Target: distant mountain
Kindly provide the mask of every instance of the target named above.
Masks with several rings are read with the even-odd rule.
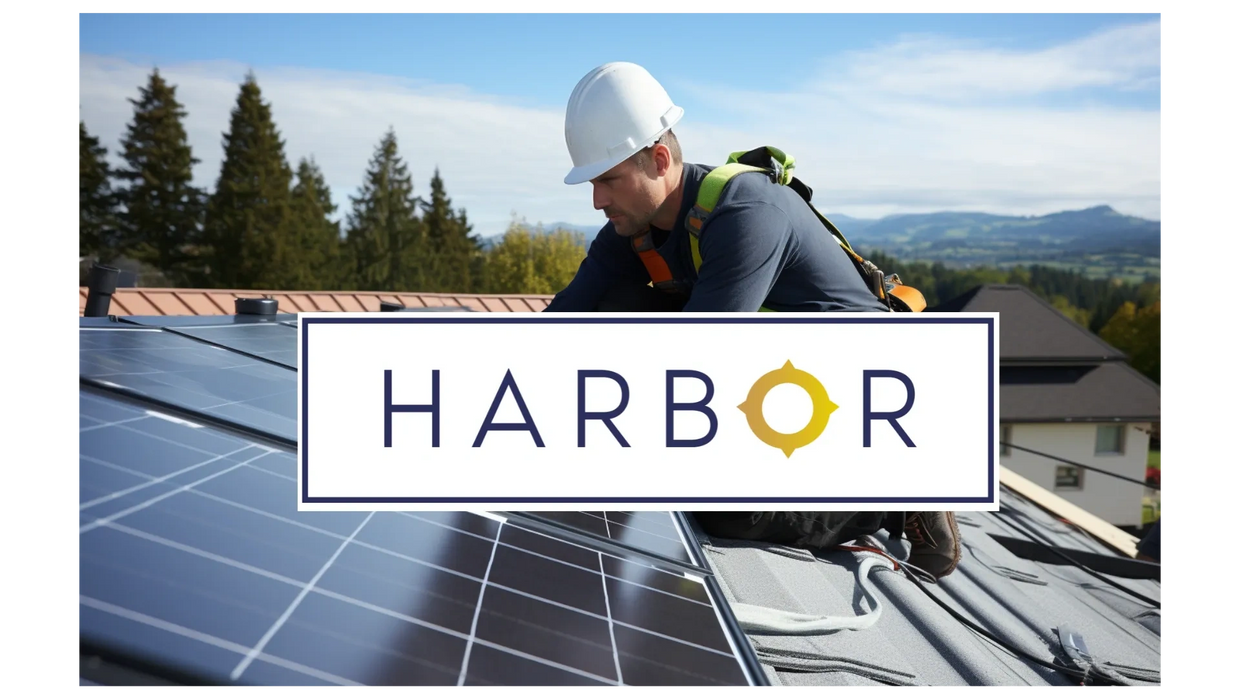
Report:
[[[1008,216],[977,212],[944,212],[890,215],[879,219],[862,219],[836,213],[825,214],[862,252],[877,249],[900,260],[941,262],[951,267],[1043,264],[1086,271],[1092,276],[1114,276],[1134,279],[1159,275],[1161,244],[1161,222],[1121,214],[1105,204],[1081,210],[1066,211],[1040,216]],[[543,225],[544,230],[566,229],[584,234],[587,246],[602,226],[557,222]],[[503,236],[483,239],[487,248]]]
[[[1075,211],[1067,211],[1040,216],[1005,216],[976,212],[947,212],[893,215],[874,221],[860,221],[853,224],[836,223],[857,247],[876,248],[899,259],[918,259],[974,265],[1004,265],[1045,261],[1074,261],[1096,257],[1122,256],[1138,260],[1135,266],[1152,259],[1155,266],[1160,255],[1160,222],[1120,214],[1109,206],[1104,205]]]

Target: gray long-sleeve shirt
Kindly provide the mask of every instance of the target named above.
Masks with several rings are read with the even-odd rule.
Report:
[[[700,274],[694,270],[685,219],[695,202],[701,182],[712,167],[685,163],[682,206],[672,231],[651,230],[658,254],[666,261],[673,276],[690,294],[683,311],[756,311],[763,306],[776,311],[885,311],[886,307],[871,293],[852,262],[802,198],[791,188],[774,183],[762,172],[738,174],[727,184],[700,238],[701,265]],[[598,233],[572,281],[550,302],[546,312],[592,311],[609,289],[623,285],[644,284],[651,279],[628,239],[620,236],[609,221]]]

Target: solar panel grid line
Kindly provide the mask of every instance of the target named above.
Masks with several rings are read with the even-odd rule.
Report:
[[[148,533],[136,531],[136,529],[123,526],[123,524],[109,524],[109,526],[131,534],[174,547],[189,550],[196,554],[204,554],[208,557],[224,564],[239,565],[250,572],[262,574],[266,577],[270,577],[284,581],[289,584],[301,585],[300,581],[281,577],[275,573],[270,573],[265,570],[231,560],[198,550],[193,549],[157,536]],[[644,632],[648,634],[664,637],[677,642],[684,642],[678,638],[670,636],[638,626],[629,624],[621,624],[631,628],[633,630]],[[331,591],[315,589],[315,590],[355,604],[357,600],[333,593]],[[702,650],[714,652],[719,652],[712,648],[701,646],[696,646]]]
[[[138,402],[149,408],[158,408],[160,411],[184,415],[188,420],[213,427],[229,433],[242,435],[248,439],[258,439],[278,446],[285,449],[296,450],[297,444],[295,439],[274,434],[268,431],[217,415],[207,414],[144,394],[128,387],[107,381],[81,376],[80,381],[81,387],[100,392],[121,401],[130,402]]]
[[[261,652],[270,640],[280,629],[300,604],[305,597],[314,587],[349,544],[374,516],[375,512],[370,512],[353,533],[341,544],[318,572],[302,589],[297,596],[284,612],[232,672],[231,677],[233,681],[238,680],[257,654]]]
[[[180,330],[168,327],[164,327],[163,331],[214,347],[236,353],[249,358],[286,369],[297,370],[295,365],[291,366],[287,363],[236,347],[223,344]]]
[[[496,532],[486,570],[482,580],[475,608],[470,631],[457,683],[458,687],[463,685],[467,674],[470,655],[477,631],[478,619],[480,615],[487,586],[503,526],[502,521]]]
[[[247,445],[225,454],[214,456],[207,460],[170,473],[166,475],[152,478],[148,482],[137,485],[102,496],[81,504],[78,510],[83,511],[106,501],[112,500],[141,490],[151,486],[226,458],[248,449],[251,445]]]
[[[603,512],[603,516],[599,516],[589,512],[578,512],[588,516],[603,520],[607,528],[607,536],[614,539],[611,526],[617,526],[638,531],[674,542],[683,544],[684,540],[679,540],[650,530],[645,528],[626,523],[613,520],[607,516],[607,512]]]
[[[558,512],[501,512],[507,516],[520,520],[528,528],[541,529],[555,532],[555,538],[569,540],[586,549],[598,549],[617,557],[636,555],[669,566],[679,572],[688,571],[699,574],[711,574],[710,570],[690,561],[682,548],[683,559],[677,559],[653,550],[638,548],[593,532],[562,523],[542,515],[549,513],[553,514]]]
[[[86,533],[102,525],[113,522],[124,517],[147,508],[155,504],[204,482],[212,480],[247,464],[242,462],[189,484],[157,496],[151,499],[129,508],[79,527],[79,535]],[[255,456],[251,460],[255,460],[266,453]]]
[[[129,418],[113,422],[103,423],[79,428],[79,434],[99,429],[128,423],[150,418],[150,415],[141,415],[143,416]]]
[[[603,570],[603,564],[602,553],[599,552],[600,573],[609,629],[618,684],[624,685],[623,675],[620,663],[618,647],[616,643],[615,636],[614,621],[611,612],[610,600],[607,589],[607,576]]]
[[[192,629],[80,594],[80,604],[107,613],[224,649],[243,654],[249,650],[245,646]],[[362,684],[295,662],[266,654],[260,654],[257,659],[316,678],[339,685],[350,685],[357,686]]]
[[[328,589],[314,588],[313,584],[306,584],[301,581],[252,565],[218,555],[210,552],[184,544],[147,532],[122,524],[109,522],[103,525],[121,532],[168,547],[178,549],[184,552],[197,555],[215,562],[239,569],[287,584],[310,590],[317,594],[321,594],[341,601],[348,604],[364,607],[368,610],[380,612],[385,615],[389,615],[416,625],[424,626],[429,629],[460,637],[468,637],[459,632],[418,619],[412,616],[403,615],[380,606],[369,604],[365,601],[347,596]],[[636,631],[686,645],[723,656],[731,656],[712,647],[707,647],[684,641],[677,637],[664,634],[620,621],[615,621],[615,625],[620,625]],[[501,651],[507,651],[506,647],[487,642]],[[568,609],[583,612],[578,609],[560,604]],[[540,599],[530,594],[531,598],[543,601],[547,599]],[[497,588],[502,588],[502,586],[491,584]],[[479,638],[475,638],[474,642],[480,642]],[[521,656],[528,658],[525,652]],[[557,663],[553,666],[564,666]],[[331,566],[327,564],[325,568]]]
[[[103,525],[112,529],[219,563],[290,585],[300,587],[313,585],[271,571],[127,526],[110,522]],[[727,652],[624,621],[616,620],[610,615],[610,600],[607,615],[597,614],[488,580],[487,585],[534,600],[598,619],[642,633],[717,655],[733,656]],[[451,569],[438,566],[321,529],[313,529],[321,533],[344,539],[339,551],[347,544],[360,545],[413,562],[430,565],[436,569],[480,582],[484,580]],[[322,588],[314,588],[310,590],[351,604],[386,613],[390,611],[358,599]],[[397,613],[396,617],[442,632],[464,638],[469,637],[462,633]],[[633,583],[611,576],[604,576],[604,580],[611,579],[621,583]],[[681,600],[693,601],[682,597],[675,597]],[[711,605],[698,603],[703,606]]]
[[[431,512],[400,517],[419,528],[391,527],[396,519],[388,511],[366,517],[371,525],[345,528],[327,522],[342,520],[302,517],[280,501],[279,488],[254,472],[264,473],[286,483],[297,480],[284,472],[294,442],[270,444],[282,425],[269,419],[286,413],[287,407],[270,399],[287,391],[260,390],[258,399],[250,385],[226,386],[218,393],[209,387],[213,372],[248,371],[246,363],[221,358],[251,348],[263,349],[247,335],[266,337],[266,330],[250,331],[231,324],[217,338],[244,346],[229,348],[210,346],[170,332],[153,341],[172,340],[202,344],[191,356],[179,355],[164,359],[170,346],[144,353],[121,346],[113,354],[97,353],[91,358],[89,341],[82,373],[109,377],[117,390],[99,389],[83,381],[81,429],[112,436],[93,439],[90,453],[83,444],[83,492],[105,494],[99,501],[116,500],[102,516],[135,500],[134,495],[149,487],[170,487],[203,462],[192,455],[200,452],[209,458],[246,456],[246,448],[257,447],[264,451],[240,464],[211,462],[227,468],[112,514],[117,519],[148,510],[132,522],[109,524],[107,516],[84,525],[120,533],[120,538],[90,538],[96,547],[91,558],[92,574],[102,574],[95,588],[108,594],[100,598],[123,601],[135,613],[160,609],[151,617],[227,640],[249,649],[234,669],[247,676],[256,662],[272,667],[262,656],[273,655],[357,683],[422,683],[439,681],[408,662],[446,667],[445,657],[454,653],[460,668],[452,677],[470,683],[580,682],[629,683],[627,661],[647,664],[636,670],[636,683],[660,682],[659,675],[673,682],[706,683],[736,681],[737,665],[712,665],[706,656],[735,662],[735,657],[712,646],[728,647],[716,620],[700,627],[684,629],[645,614],[668,603],[674,617],[688,613],[696,625],[702,621],[689,610],[698,608],[709,618],[713,612],[700,607],[712,605],[700,579],[686,587],[676,565],[667,565],[656,552],[669,550],[656,540],[673,543],[683,556],[686,545],[669,537],[658,518],[667,514],[646,514],[617,529],[609,512],[581,514],[601,520],[604,528],[596,538],[608,541],[605,547],[589,536],[577,540],[561,534],[562,526],[545,530],[490,513]],[[149,633],[130,649],[152,656],[154,668],[169,660],[189,671],[186,677],[220,663],[219,650],[196,659],[186,640],[166,646]],[[416,626],[445,639],[405,651],[371,641],[358,631],[393,632],[412,638],[406,632],[363,617],[373,613],[402,625]],[[455,582],[437,591],[435,579],[402,573],[404,564],[419,566],[478,589],[472,608],[462,603],[468,624],[451,621],[454,612],[437,610],[433,596],[455,604],[464,588]],[[489,620],[490,630],[482,632],[482,620],[519,609],[510,602],[491,604],[492,591],[509,599],[524,599],[525,608],[513,616],[545,638],[531,642],[517,627]],[[262,568],[260,575],[281,587],[294,587],[297,599],[271,604],[273,590],[236,593],[249,586],[236,582]],[[181,611],[167,603],[185,592],[196,598],[205,593],[212,603],[224,603],[219,616],[201,616],[201,611]],[[461,630],[460,637],[448,627],[393,610],[415,601],[424,618],[444,618]],[[165,450],[169,456],[165,466],[147,460],[111,463],[109,453],[132,453],[141,458],[159,457]],[[537,575],[553,568],[577,574],[544,588]],[[156,600],[142,594],[146,583],[176,589],[174,596]],[[96,618],[90,632],[118,640],[127,636]],[[289,681],[289,677],[266,667],[250,681],[259,683]],[[380,675],[356,673],[374,671],[357,662],[373,652],[391,658],[376,664]],[[176,571],[178,559],[188,552],[201,562],[182,569],[197,571],[191,579]],[[520,574],[505,573],[503,581],[497,575],[502,550]],[[626,618],[617,619],[615,605],[618,589],[626,588]],[[324,558],[333,547],[335,560],[319,567],[312,554],[321,547]],[[462,559],[462,550],[484,553],[484,566]],[[602,593],[596,602],[584,603],[583,589],[592,587]],[[606,654],[606,666],[588,658],[595,645]],[[203,504],[184,508],[190,500],[160,503],[180,493]],[[343,613],[324,602],[365,610],[367,614]],[[291,633],[293,626],[321,639],[308,645],[300,633]],[[381,517],[390,523],[381,533],[367,533]],[[487,544],[457,550],[453,547],[465,539]],[[238,631],[264,636],[252,647]],[[152,406],[169,415],[166,419],[148,420]],[[226,586],[201,587],[198,579],[224,581]],[[242,356],[251,364],[282,373],[279,368]],[[90,468],[125,476],[86,476]],[[212,565],[234,570],[232,576],[215,574]],[[603,635],[585,631],[591,622],[602,626]],[[547,643],[548,633],[561,635],[560,645]],[[612,539],[611,535],[637,543],[637,549]],[[332,544],[352,528],[353,534],[339,545]],[[489,532],[481,520],[496,528],[494,537],[481,535]],[[647,535],[634,537],[619,533],[630,529]],[[472,634],[468,663],[462,654]],[[242,420],[243,428],[233,428],[229,418]],[[366,551],[371,557],[357,557],[351,550]],[[262,652],[241,666],[257,647]],[[524,537],[509,537],[504,531],[521,532]],[[237,514],[220,516],[220,506]],[[593,566],[573,550],[591,556]],[[266,405],[246,404],[266,397]],[[167,405],[154,396],[166,397],[174,403]],[[671,643],[659,650],[652,649],[659,642]],[[315,584],[305,582],[315,569]],[[142,336],[154,339],[160,335],[149,331]],[[142,376],[140,380],[126,381],[124,376]],[[152,531],[165,532],[172,538],[153,535]],[[540,578],[555,582],[557,573]],[[640,548],[653,543],[655,553]],[[322,537],[317,544],[303,536]],[[83,625],[83,648],[89,642]],[[304,531],[300,538],[285,531]],[[534,671],[532,662],[548,668]],[[228,675],[228,667],[219,668],[221,675]],[[684,648],[666,655],[670,647]],[[635,617],[636,608],[648,609]],[[219,408],[219,414],[201,413]],[[478,663],[478,673],[468,668]],[[377,561],[393,560],[395,566]],[[273,425],[265,430],[254,425]],[[168,557],[157,550],[169,550]]]
[[[227,423],[234,428],[263,432],[286,445],[295,445],[296,376],[288,368],[243,356],[234,351],[161,330],[151,334],[143,328],[114,329],[89,340],[83,335],[79,346],[82,363],[81,381],[106,381],[105,388],[133,393],[156,404],[169,404],[188,412]],[[287,396],[287,405],[274,405],[269,401]],[[280,387],[262,391],[257,387],[268,384]],[[295,335],[290,333],[289,342],[295,341]]]

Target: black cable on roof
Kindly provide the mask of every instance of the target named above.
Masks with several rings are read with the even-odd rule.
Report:
[[[1144,486],[1152,490],[1160,492],[1160,487],[1151,486],[1143,480],[1140,480],[1099,468],[1079,463],[1063,458],[1024,447],[1019,446],[1000,440],[1000,444],[1007,447],[1027,452],[1060,462],[1087,470],[1107,475],[1112,477]]]
[[[915,583],[926,595],[958,621],[970,629],[1017,656],[1078,680],[1083,684],[1089,683],[1105,685],[1123,685],[1100,673],[1090,673],[1081,671],[1071,667],[1056,664],[1035,656],[1020,649],[1003,640],[983,627],[971,621],[934,594],[912,573],[906,571],[905,575]]]
[[[1022,533],[1031,541],[1043,547],[1059,557],[1090,575],[1119,590],[1135,598],[1156,608],[1161,609],[1160,602],[1154,600],[1111,579],[1074,559],[1057,548],[1048,544],[1037,536],[1029,529],[1002,510],[994,513]]]

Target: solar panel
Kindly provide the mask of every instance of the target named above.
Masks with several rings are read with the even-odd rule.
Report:
[[[163,316],[146,316],[121,318],[123,322],[144,326],[177,328],[190,327],[245,326],[294,323],[298,315],[291,313],[279,313],[274,315],[223,315],[179,316],[175,315]]]
[[[183,327],[167,330],[220,346],[293,369],[297,369],[296,329],[282,323],[204,326],[200,327]]]
[[[694,565],[686,550],[686,543],[680,535],[670,512],[556,512],[543,512],[521,512],[534,519],[550,521],[587,534],[604,538],[625,546],[688,565]]]
[[[117,666],[183,682],[262,684],[538,684],[746,684],[749,679],[704,582],[623,550],[595,548],[528,527],[519,519],[469,512],[297,512],[294,453],[144,404],[84,385],[80,395],[80,623],[83,654]],[[660,517],[626,519],[657,531]]]
[[[158,329],[119,326],[114,328],[84,328],[79,330],[79,366],[82,379],[94,385],[139,396],[265,434],[292,444],[296,437],[296,373],[283,367]],[[295,342],[295,335],[290,334],[289,342]]]

